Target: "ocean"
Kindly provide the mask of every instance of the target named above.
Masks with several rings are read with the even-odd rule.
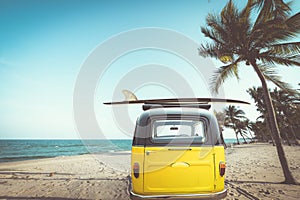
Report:
[[[25,160],[56,157],[61,156],[81,155],[83,154],[98,153],[112,152],[123,151],[127,151],[131,150],[132,140],[0,140],[0,162],[8,162]],[[225,143],[233,143],[237,141],[234,139],[225,139]]]
[[[0,162],[5,162],[26,160],[33,159],[48,158],[60,156],[66,156],[87,154],[94,153],[98,153],[120,151],[127,151],[131,149],[132,140],[0,140]]]

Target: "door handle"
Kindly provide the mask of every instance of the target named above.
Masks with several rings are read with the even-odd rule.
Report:
[[[146,151],[146,153],[145,151],[146,155],[150,155],[150,153],[155,153],[155,151]]]

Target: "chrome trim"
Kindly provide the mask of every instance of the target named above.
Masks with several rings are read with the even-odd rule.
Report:
[[[178,194],[160,195],[144,195],[136,194],[131,190],[130,192],[132,199],[221,199],[226,197],[227,195],[227,189],[222,190],[224,191],[214,193],[198,194]]]

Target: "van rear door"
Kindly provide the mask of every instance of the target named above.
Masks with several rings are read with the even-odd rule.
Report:
[[[192,118],[188,119],[154,119],[151,123],[151,132],[150,143],[152,144],[145,147],[144,164],[144,192],[151,194],[176,194],[210,192],[214,190],[214,184],[215,176],[213,147],[210,145],[204,145],[207,138],[207,125],[206,120],[197,118]]]

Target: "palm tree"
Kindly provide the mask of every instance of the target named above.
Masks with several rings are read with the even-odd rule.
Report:
[[[240,133],[243,138],[242,132],[243,134],[243,129],[240,122],[242,121],[240,120],[245,118],[244,114],[245,114],[243,110],[237,108],[237,107],[231,105],[226,108],[225,107],[225,111],[226,117],[225,115],[224,125],[225,127],[229,127],[233,129],[236,135],[237,143],[238,144],[240,144],[238,137],[238,133],[239,135]],[[245,138],[244,139],[245,141]]]
[[[247,119],[244,121],[244,125],[246,129],[250,135],[251,138],[247,137],[252,141],[253,141],[253,137],[254,138],[251,131],[252,131],[252,128],[254,123],[252,121],[251,123],[249,119]]]
[[[295,96],[287,93],[283,91],[276,88],[275,88],[273,92],[271,94],[274,104],[275,109],[278,117],[276,118],[280,119],[280,121],[282,125],[280,128],[281,132],[285,133],[283,134],[282,134],[285,138],[286,139],[289,146],[291,146],[290,137],[294,137],[295,143],[297,146],[298,142],[293,128],[294,124],[294,122],[298,121],[296,116],[298,112],[299,112],[297,108],[298,108],[293,102],[295,98]]]
[[[227,147],[223,134],[223,130],[225,117],[225,113],[221,112],[214,111],[214,113],[217,119],[220,131],[220,134],[221,140],[225,148],[227,148]]]
[[[244,141],[244,143],[248,143],[247,142],[245,138],[245,136],[247,133],[247,128],[245,122],[246,121],[237,121],[236,124],[237,133],[241,136],[242,136],[242,137]]]
[[[282,137],[286,139],[290,146],[290,139],[292,139],[296,145],[299,145],[296,132],[295,130],[300,122],[299,114],[300,110],[295,101],[298,97],[285,92],[276,88],[270,92],[273,102],[279,129]],[[255,101],[257,110],[263,115],[259,117],[264,120],[268,120],[265,107],[266,107],[264,102],[262,99],[263,92],[261,88],[256,88],[254,87],[247,90],[247,91]]]
[[[276,73],[274,64],[290,66],[300,66],[300,42],[285,42],[300,33],[300,12],[292,16],[288,16],[289,7],[280,0],[276,0],[277,4],[270,3],[270,0],[249,0],[245,8],[241,12],[237,9],[231,0],[230,0],[223,9],[220,16],[211,14],[208,14],[206,21],[208,27],[200,27],[203,34],[213,40],[213,43],[202,44],[199,49],[199,55],[206,57],[213,57],[219,59],[226,64],[218,69],[213,78],[213,85],[212,89],[217,93],[220,86],[229,76],[235,76],[239,79],[238,67],[241,62],[245,62],[247,65],[251,65],[261,81],[267,111],[270,125],[270,128],[276,144],[276,148],[283,171],[285,179],[284,183],[295,184],[296,182],[289,169],[285,154],[282,146],[281,139],[270,94],[267,85],[267,80],[271,81],[279,87],[291,92],[295,92],[286,84],[282,82]],[[259,7],[259,13],[254,21],[250,18],[253,8],[258,5]]]
[[[261,87],[257,88],[254,87],[250,88],[247,91],[255,101],[256,105],[256,110],[260,112],[262,115],[257,118],[256,121],[260,120],[261,118],[263,121],[263,122],[258,124],[256,123],[259,127],[264,129],[266,131],[261,132],[260,130],[259,133],[263,133],[262,137],[263,137],[265,141],[267,141],[271,140],[274,147],[275,145],[274,138],[272,134],[272,132],[270,132],[270,128],[266,128],[269,127],[270,127],[269,119],[265,104],[263,96],[263,92]],[[257,133],[257,128],[256,131]]]
[[[265,121],[261,121],[257,120],[252,126],[252,129],[255,135],[255,136],[258,140],[259,141],[268,142],[270,139],[270,135],[266,134],[267,132],[268,134],[268,129],[266,125],[266,122]]]

